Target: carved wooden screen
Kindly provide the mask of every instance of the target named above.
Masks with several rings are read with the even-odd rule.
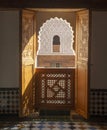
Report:
[[[69,110],[74,107],[74,85],[73,81],[74,75],[74,70],[72,69],[37,69],[36,78],[36,83],[39,83],[37,84],[36,85],[36,106],[38,106],[37,109],[69,109]]]

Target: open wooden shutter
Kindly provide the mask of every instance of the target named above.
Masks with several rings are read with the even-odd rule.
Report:
[[[28,116],[30,114],[34,111],[34,101],[33,97],[34,81],[34,72],[35,68],[34,70],[35,53],[35,38],[36,40],[35,31],[35,12],[31,11],[24,10],[22,11],[21,12],[21,19],[22,25],[21,23],[22,32],[22,36],[21,53],[22,60],[21,65],[21,79],[22,77],[21,84],[21,99],[20,112],[20,116],[25,117],[23,116]]]
[[[85,118],[88,118],[88,37],[89,29],[88,24],[89,18],[88,13],[90,13],[86,10],[82,11],[81,11],[77,13],[77,20],[76,37],[77,39],[76,40],[77,44],[76,42],[77,48],[77,61],[76,78],[76,111]]]

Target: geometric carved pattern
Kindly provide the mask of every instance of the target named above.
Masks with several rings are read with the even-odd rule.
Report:
[[[41,84],[42,89],[41,98],[42,98],[41,103],[48,103],[52,104],[50,103],[54,104],[52,103],[57,104],[64,104],[69,103],[68,104],[72,103],[69,101],[71,100],[70,93],[71,89],[70,88],[71,86],[69,85],[68,87],[67,86],[66,83],[68,83],[70,84],[71,82],[70,77],[70,75],[68,80],[67,78],[67,82],[64,80],[66,80],[66,76],[68,75],[64,74],[54,74],[48,73],[50,74],[43,74],[41,75],[43,79],[41,80],[42,82],[42,86]],[[66,100],[66,95],[70,95],[68,97],[68,102]],[[45,77],[43,76],[48,77],[46,81],[43,77]],[[69,92],[65,90],[67,90],[68,88],[69,89]],[[47,100],[45,100],[45,95],[46,97]],[[47,85],[47,89],[46,87]],[[46,92],[46,94],[44,93]],[[46,91],[45,90],[46,88]]]
[[[39,75],[39,81],[40,83],[38,87],[39,87],[39,104],[44,104],[45,106],[49,104],[51,105],[53,104],[55,108],[55,105],[74,105],[72,104],[73,96],[73,83],[72,78],[73,74],[71,72],[67,72],[65,71],[61,72],[62,69],[57,71],[58,72],[54,72],[54,69],[50,69],[50,71],[49,72],[45,71],[44,71],[40,74]],[[43,69],[46,70],[48,69]]]

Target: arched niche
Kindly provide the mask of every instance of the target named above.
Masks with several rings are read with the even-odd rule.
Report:
[[[54,36],[58,36],[57,39],[59,36],[60,40],[60,49],[57,53],[56,51],[57,55],[63,54],[61,55],[75,55],[75,53],[73,49],[73,44],[74,40],[73,39],[74,37],[72,28],[69,23],[65,20],[64,20],[61,18],[54,17],[56,18],[51,18],[44,23],[40,28],[39,34],[38,37],[38,42],[39,46],[38,48],[37,55],[53,55],[56,53],[53,50],[53,40]]]

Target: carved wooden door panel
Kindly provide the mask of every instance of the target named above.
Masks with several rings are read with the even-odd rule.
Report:
[[[34,110],[33,92],[34,78],[34,67],[35,53],[34,55],[35,51],[35,25],[34,27],[35,23],[35,13],[33,12],[24,10],[24,11],[21,12],[22,24],[22,38],[21,51],[22,61],[21,65],[22,63],[21,70],[22,68],[21,75],[22,80],[21,91],[21,99],[20,112],[20,116],[26,116],[33,112]]]
[[[88,21],[89,19],[88,12],[87,10],[85,11],[81,11],[77,13],[77,40],[76,38],[77,44],[76,42],[77,46],[77,61],[76,78],[76,111],[85,118],[88,118],[88,38],[89,32]]]

